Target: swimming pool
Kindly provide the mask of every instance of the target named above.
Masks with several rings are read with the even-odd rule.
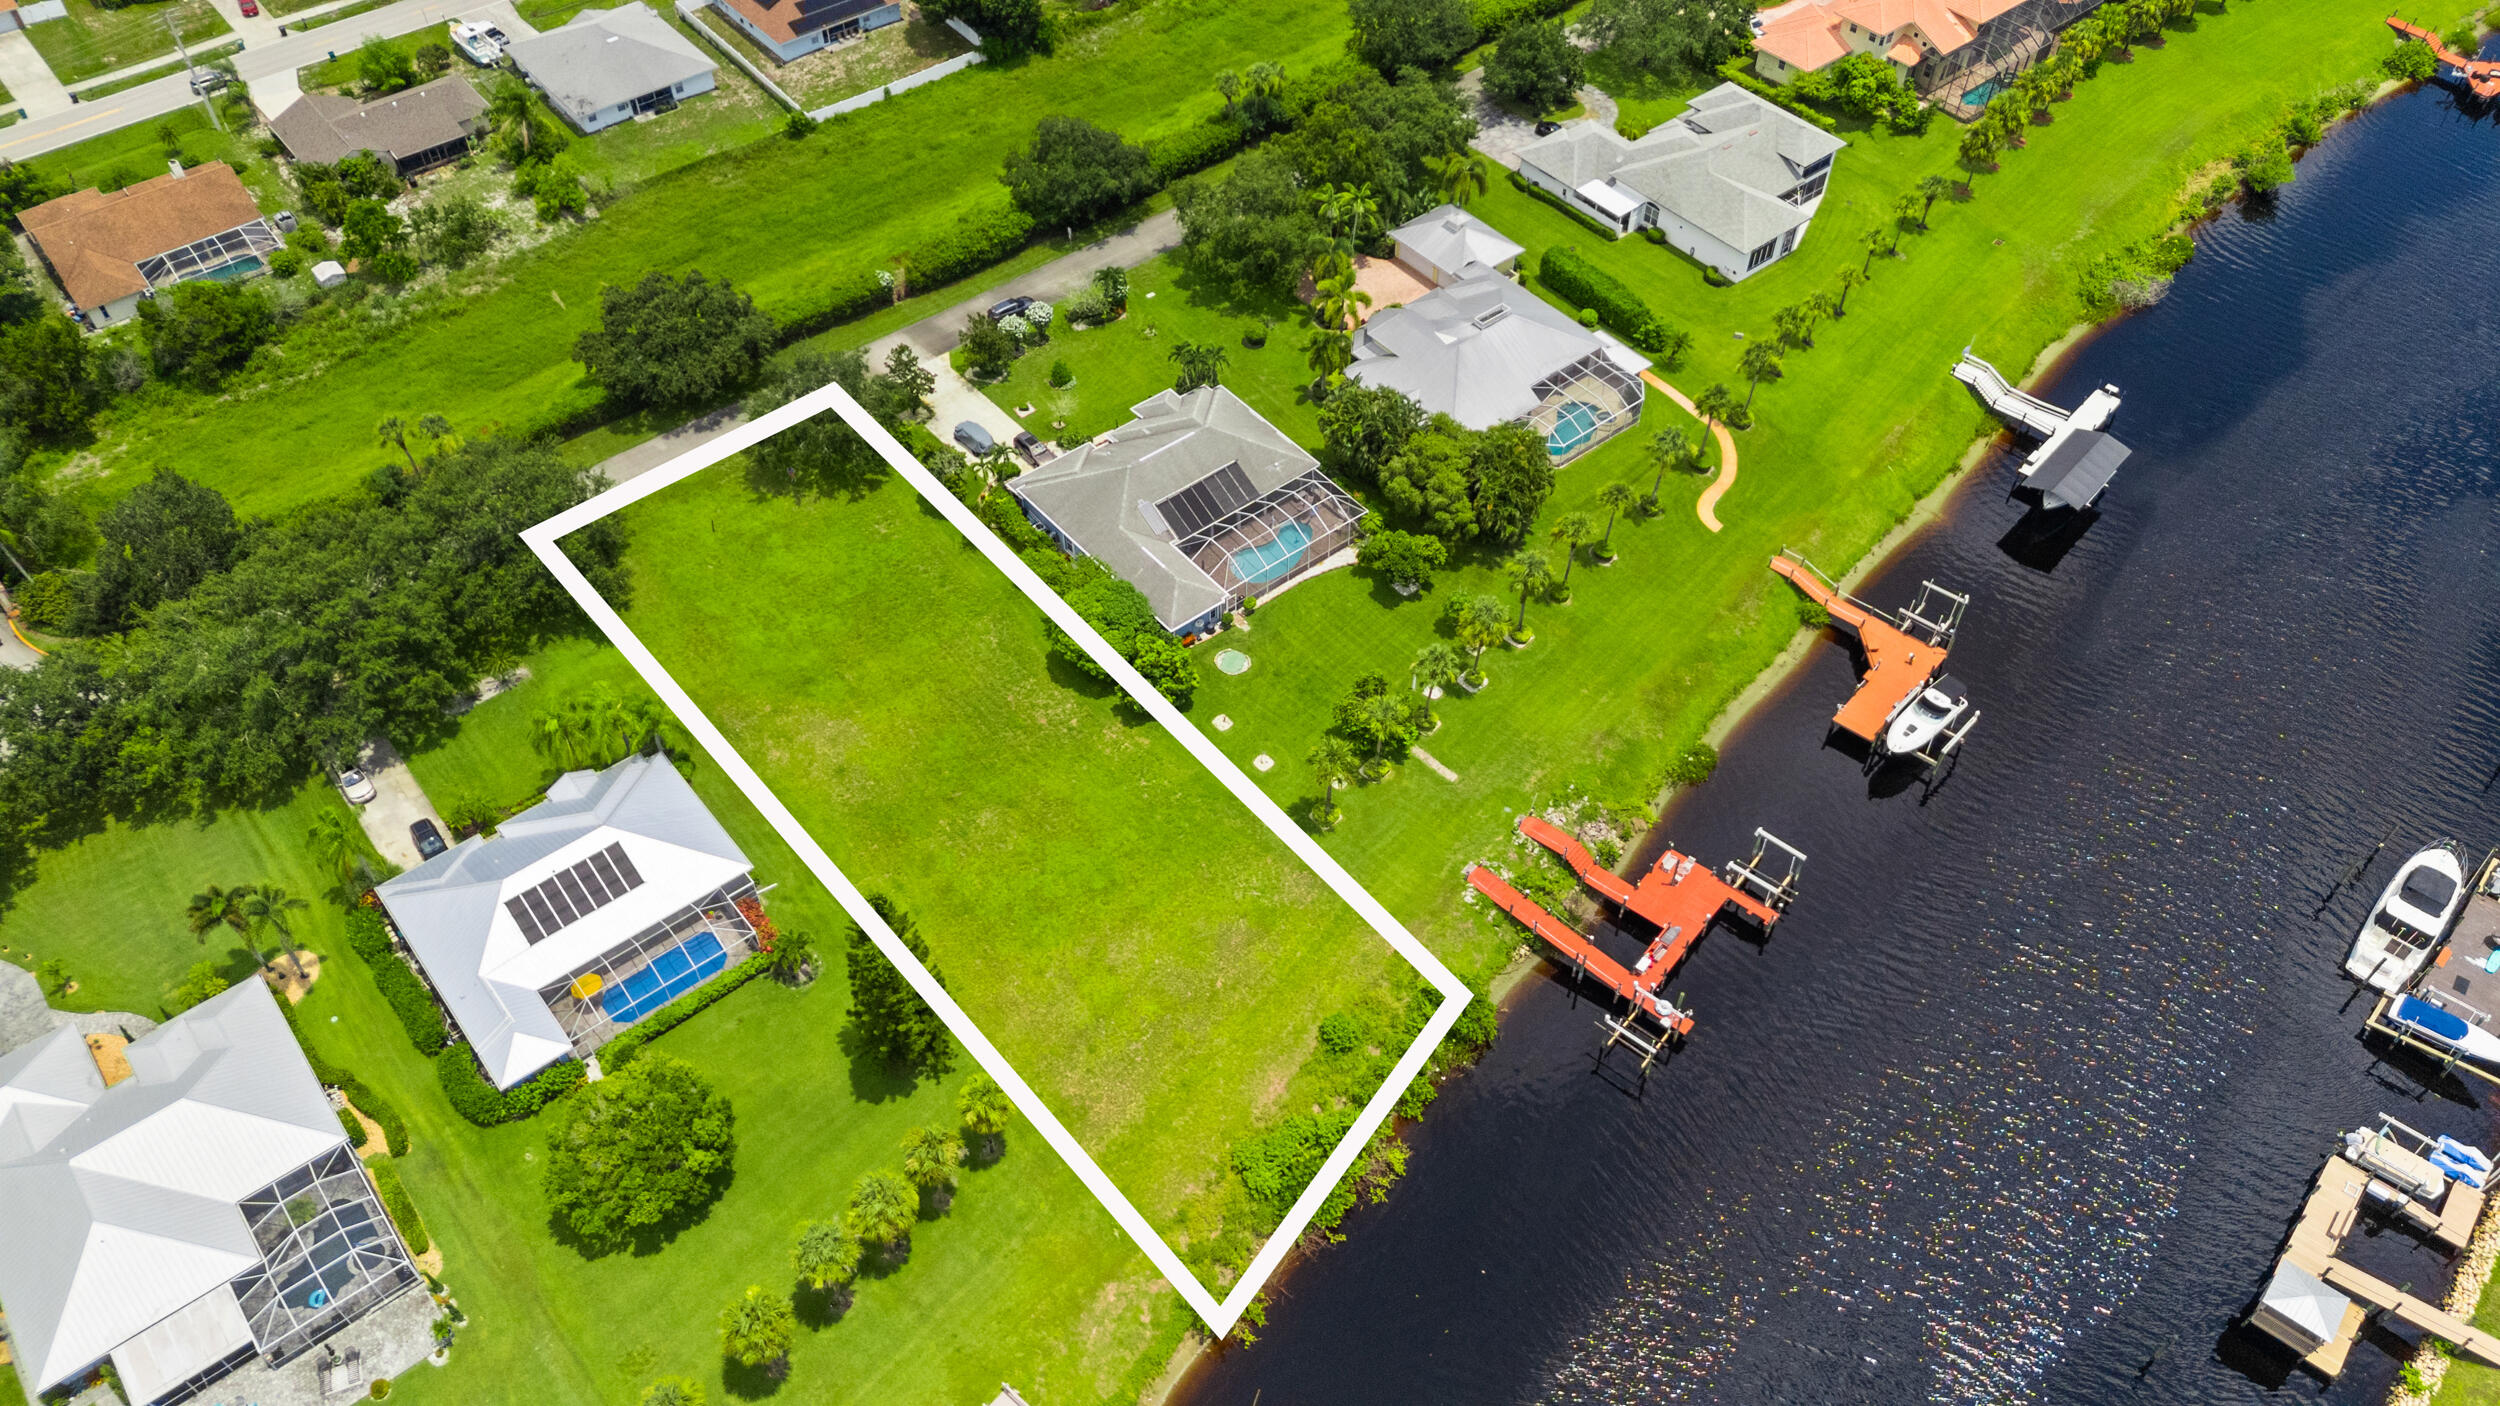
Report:
[[[1245,583],[1262,584],[1287,576],[1296,568],[1311,542],[1311,533],[1301,523],[1286,523],[1270,541],[1233,552],[1231,560],[1235,572]]]
[[[607,1017],[620,1023],[631,1023],[726,968],[726,952],[718,936],[707,930],[662,953],[640,970],[609,988],[600,998]]]
[[[1972,107],[1984,107],[1998,91],[1999,86],[1994,80],[1982,83],[1966,91],[1962,100],[1965,105]]]
[[[1593,437],[1603,416],[1596,407],[1584,402],[1573,401],[1564,405],[1558,413],[1554,428],[1548,436],[1548,453],[1554,457],[1562,457],[1575,452],[1586,445]]]

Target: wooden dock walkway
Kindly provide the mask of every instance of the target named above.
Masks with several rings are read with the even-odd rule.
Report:
[[[2480,1330],[2438,1306],[2337,1259],[2343,1243],[2358,1222],[2363,1194],[2372,1174],[2342,1156],[2329,1156],[2292,1230],[2281,1260],[2307,1272],[2352,1301],[2336,1336],[2303,1360],[2331,1378],[2340,1371],[2366,1319],[2363,1305],[2451,1343],[2461,1357],[2500,1369],[2500,1337]],[[2451,1184],[2438,1216],[2414,1207],[2405,1207],[2404,1218],[2453,1250],[2464,1248],[2485,1204],[2485,1193],[2461,1184]]]

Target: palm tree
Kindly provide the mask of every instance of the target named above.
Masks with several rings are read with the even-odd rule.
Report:
[[[578,708],[569,705],[537,711],[530,720],[529,729],[532,748],[559,767],[568,770],[574,769],[581,745],[581,718]]]
[[[1313,814],[1314,821],[1323,826],[1333,824],[1338,816],[1333,800],[1335,790],[1350,783],[1360,768],[1360,760],[1352,747],[1345,739],[1331,734],[1322,737],[1306,758],[1313,770],[1314,778],[1323,788],[1323,794]]]
[[[1385,774],[1387,746],[1402,740],[1408,714],[1406,706],[1386,693],[1362,699],[1355,709],[1356,720],[1360,730],[1370,738],[1373,749],[1367,769],[1376,769],[1375,774]]]
[[[1508,610],[1498,598],[1482,593],[1453,599],[1447,608],[1447,616],[1460,643],[1469,653],[1476,687],[1482,687],[1485,681],[1481,660],[1486,650],[1504,637],[1508,628]]]
[[[1868,275],[1858,270],[1849,270],[1844,267],[1835,278],[1840,291],[1833,298],[1830,308],[1830,315],[1836,319],[1845,315],[1845,304],[1851,290],[1868,280]]]
[[[1812,348],[1811,327],[1819,311],[1806,301],[1775,310],[1772,320],[1780,342],[1784,345],[1802,349]]]
[[[1424,164],[1432,178],[1436,193],[1445,202],[1465,206],[1473,196],[1483,194],[1487,188],[1487,179],[1481,165],[1470,152],[1463,150],[1443,157],[1427,158]]]
[[[1218,386],[1221,368],[1229,361],[1227,351],[1219,342],[1200,343],[1179,337],[1168,354],[1168,360],[1182,368],[1175,389],[1184,393],[1200,388]]]
[[[1922,230],[1928,228],[1928,215],[1934,203],[1949,191],[1952,183],[1941,174],[1931,174],[1922,178],[1916,187],[1923,202],[1919,219]]]
[[[1427,643],[1418,650],[1411,667],[1414,684],[1427,700],[1443,697],[1447,690],[1457,684],[1466,667],[1466,662],[1459,650],[1447,643],[1435,640]]]
[[[1992,124],[1983,120],[1973,124],[1964,134],[1959,147],[1959,159],[1966,168],[1975,171],[1993,170],[1997,167],[1994,156],[2003,141]],[[1871,262],[1871,253],[1879,234],[1868,235]]]
[[[1313,329],[1305,344],[1306,363],[1315,374],[1313,386],[1315,398],[1324,394],[1332,379],[1345,371],[1352,361],[1352,334],[1344,329],[1323,326]]]
[[[1777,378],[1783,374],[1779,355],[1776,349],[1767,344],[1757,342],[1749,344],[1740,357],[1739,371],[1749,382],[1749,389],[1744,405],[1745,410],[1749,411],[1759,384],[1765,380]]]
[[[958,1094],[957,1109],[963,1125],[983,1140],[985,1147],[994,1151],[1012,1116],[1013,1105],[1003,1089],[985,1073],[976,1070],[967,1079]]]
[[[719,1319],[723,1356],[748,1368],[761,1368],[787,1357],[795,1331],[795,1315],[787,1297],[751,1285],[725,1307]]]
[[[507,80],[497,85],[488,96],[486,114],[490,128],[499,137],[517,133],[521,158],[525,163],[532,154],[534,120],[530,90],[518,80]]]
[[[196,941],[203,944],[209,931],[219,926],[227,927],[239,935],[248,935],[250,924],[243,910],[243,901],[250,892],[249,885],[229,889],[211,885],[191,898],[186,909],[186,922]]]
[[[356,820],[343,811],[334,808],[324,810],[316,815],[308,828],[307,839],[316,860],[335,873],[342,885],[347,884],[362,858],[361,830]]]
[[[1723,383],[1714,383],[1695,398],[1695,410],[1701,416],[1705,436],[1715,424],[1730,424],[1741,411],[1732,391]]]
[[[1878,253],[1885,252],[1883,231],[1879,226],[1866,232],[1862,237],[1862,244],[1866,252],[1860,271],[1862,276],[1871,276],[1871,259]]]
[[[1920,219],[1920,203],[1918,194],[1906,192],[1899,197],[1893,209],[1894,225],[1892,247],[1897,252],[1903,236],[1911,228],[1917,226]]]
[[[798,1281],[820,1292],[849,1285],[856,1276],[862,1250],[860,1241],[844,1232],[838,1222],[812,1221],[801,1225],[792,1253],[793,1268]]]
[[[910,1185],[901,1176],[889,1171],[874,1171],[860,1178],[844,1218],[845,1231],[862,1242],[891,1247],[906,1238],[916,1215],[916,1198]]]
[[[407,426],[401,416],[393,415],[381,419],[376,430],[377,438],[383,445],[394,445],[399,449],[412,473],[416,468],[415,462],[406,442]]]
[[[1553,579],[1552,561],[1547,552],[1540,548],[1528,547],[1519,551],[1504,563],[1504,573],[1511,583],[1520,591],[1517,619],[1512,627],[1512,638],[1524,640],[1529,637],[1525,624],[1525,613],[1531,595],[1547,586]]]
[[[1337,260],[1338,268],[1332,273],[1314,275],[1314,314],[1322,327],[1336,330],[1362,321],[1358,309],[1371,307],[1373,300],[1370,295],[1355,285],[1357,276],[1349,261]]]
[[[1551,537],[1562,544],[1563,571],[1557,588],[1566,602],[1569,597],[1569,578],[1580,547],[1591,540],[1590,534],[1596,530],[1594,523],[1587,513],[1570,511],[1557,518],[1550,532]]]
[[[1611,532],[1622,509],[1638,501],[1638,492],[1629,483],[1614,481],[1602,486],[1596,496],[1596,502],[1609,510],[1606,526],[1594,553],[1595,560],[1602,564],[1614,560],[1610,550]]]
[[[1369,185],[1323,184],[1314,192],[1321,218],[1329,227],[1332,240],[1340,251],[1350,254],[1359,247],[1366,230],[1378,223],[1380,206]]]
[[[925,1193],[954,1185],[955,1171],[966,1161],[966,1150],[962,1141],[951,1132],[923,1127],[908,1131],[901,1143],[903,1177]]]
[[[1661,429],[1652,437],[1650,453],[1655,469],[1653,484],[1646,501],[1654,509],[1659,500],[1665,475],[1670,471],[1681,473],[1695,471],[1703,462],[1702,450],[1699,444],[1678,430],[1670,427]],[[1704,435],[1708,433],[1710,419],[1705,414]]]
[[[1225,69],[1216,74],[1213,81],[1225,104],[1224,115],[1228,120],[1237,116],[1238,104],[1242,83],[1240,75],[1232,69]]]
[[[287,913],[305,910],[309,906],[305,900],[287,894],[281,886],[267,885],[251,890],[242,902],[243,912],[255,928],[276,932],[280,950],[285,953],[298,979],[307,977],[300,959],[301,946],[296,941]]]

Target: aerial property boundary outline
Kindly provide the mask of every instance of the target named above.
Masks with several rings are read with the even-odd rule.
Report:
[[[522,538],[705,750],[992,1077],[1219,1339],[1228,1334],[1461,1014],[1471,994],[1457,977],[1148,682],[838,384],[830,384],[528,529]],[[945,989],[912,954],[827,853],[560,548],[563,537],[830,409],[836,413],[979,550],[1378,934],[1443,994],[1442,1002],[1223,1301],[1214,1297]]]

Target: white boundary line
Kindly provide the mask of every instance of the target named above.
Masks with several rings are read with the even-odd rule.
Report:
[[[838,384],[829,384],[524,531],[523,539],[706,750],[1068,1164],[1219,1339],[1229,1332],[1463,1011],[1470,994],[1459,979],[1150,684]],[[867,903],[864,896],[562,551],[563,537],[829,409],[834,410],[1111,677],[1444,996],[1444,1000],[1226,1297],[1219,1303],[955,1001]]]

